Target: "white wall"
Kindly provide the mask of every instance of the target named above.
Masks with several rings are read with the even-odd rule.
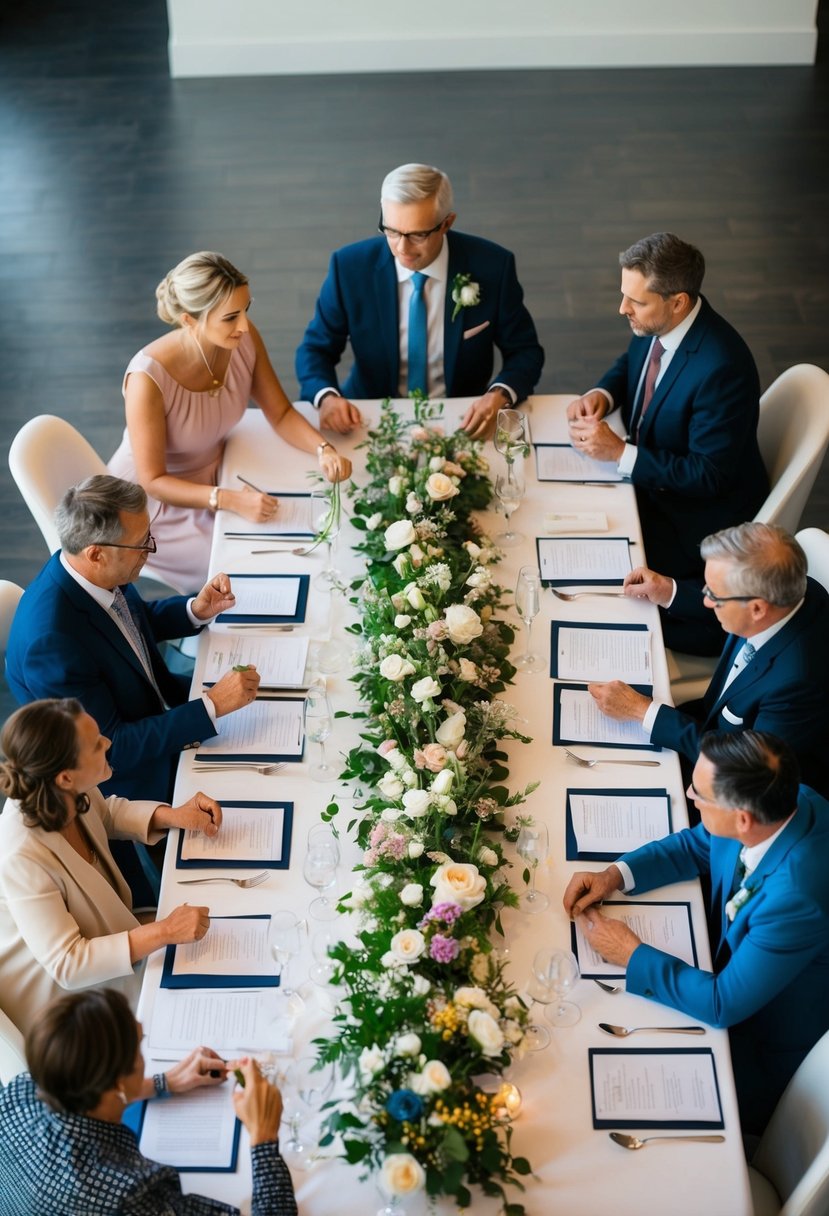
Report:
[[[168,0],[170,23],[170,59],[172,76],[244,75],[503,68],[784,64],[813,62],[816,43],[815,21],[817,0],[511,0],[459,0],[421,0],[403,5],[391,0],[197,0]]]

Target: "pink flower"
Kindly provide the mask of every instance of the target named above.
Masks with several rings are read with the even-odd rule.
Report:
[[[428,437],[428,433],[427,429],[421,426],[418,426],[411,429],[410,436],[413,441],[420,441],[424,440]]]
[[[436,933],[432,938],[429,952],[431,958],[440,963],[448,963],[457,958],[460,948],[458,941]]]
[[[381,756],[385,757],[392,751],[397,749],[397,741],[390,739],[386,739],[377,748],[377,753]]]
[[[425,768],[434,773],[440,772],[445,766],[447,762],[447,756],[446,749],[438,743],[431,743],[426,745],[424,749],[416,749],[414,755],[415,765],[419,768]]]
[[[428,628],[429,637],[437,641],[441,641],[447,636],[448,630],[445,620],[441,619],[429,623]]]

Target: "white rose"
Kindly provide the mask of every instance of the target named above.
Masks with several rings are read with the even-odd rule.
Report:
[[[387,799],[393,800],[401,796],[404,790],[403,784],[393,772],[387,772],[378,782],[378,789]]]
[[[416,772],[412,769],[407,769],[400,772],[401,779],[408,788],[416,788],[419,783],[419,778]]]
[[[404,486],[403,479],[401,476],[395,475],[390,478],[388,482],[388,488],[390,493],[395,496],[399,496],[402,494]]]
[[[455,902],[466,911],[477,905],[483,900],[486,890],[486,881],[475,865],[448,860],[442,863],[431,877],[430,884],[434,887],[433,906],[443,902]]]
[[[467,541],[463,543],[463,547],[474,560],[479,557],[482,551],[480,546],[476,543],[472,541]]]
[[[438,803],[442,811],[445,816],[455,816],[458,810],[456,802],[452,799],[444,796],[445,797],[438,797],[435,799]]]
[[[411,616],[404,614],[396,614],[394,621],[395,628],[399,629],[403,629],[411,623]]]
[[[444,457],[439,456],[433,456],[429,462],[429,468],[431,472],[439,472],[444,466],[446,462]]]
[[[408,964],[415,962],[424,952],[426,945],[425,939],[419,930],[411,929],[405,929],[394,935],[390,943],[390,952],[399,963]]]
[[[438,472],[431,474],[426,483],[425,488],[428,495],[434,501],[446,501],[459,494],[459,490],[452,480],[444,474]]]
[[[412,1057],[418,1055],[421,1050],[421,1039],[416,1033],[406,1033],[397,1037],[395,1044],[395,1054],[399,1056],[407,1057]]]
[[[420,589],[416,586],[412,586],[405,593],[409,604],[414,610],[421,611],[426,607],[426,601]]]
[[[371,1048],[364,1048],[359,1057],[358,1062],[358,1068],[360,1073],[363,1078],[368,1080],[372,1078],[383,1069],[385,1061],[383,1053],[381,1049],[377,1044],[373,1044]]]
[[[451,1076],[445,1064],[438,1060],[430,1060],[424,1066],[419,1074],[415,1074],[410,1080],[411,1087],[414,1091],[422,1096],[441,1092],[451,1085]]]
[[[415,1193],[423,1188],[425,1181],[425,1172],[415,1157],[408,1153],[395,1153],[387,1156],[383,1162],[380,1174],[380,1184],[385,1193],[391,1196],[407,1195]]]
[[[403,812],[398,808],[393,808],[389,807],[383,809],[380,816],[383,821],[388,822],[394,822],[399,818]]]
[[[481,864],[492,867],[497,865],[499,860],[497,853],[492,849],[487,846],[483,846],[478,850],[477,859]]]
[[[462,710],[448,716],[436,731],[436,741],[445,747],[455,750],[464,737],[466,722],[466,715]]]
[[[415,974],[412,978],[412,991],[414,996],[425,996],[430,992],[431,986],[428,980],[423,976],[419,974]]]
[[[473,609],[461,604],[453,604],[446,608],[444,616],[449,636],[452,642],[463,645],[468,644],[483,633],[483,626],[478,615]]]
[[[367,519],[366,524],[367,530],[373,531],[378,528],[382,521],[382,512],[375,512]]]
[[[415,668],[409,661],[404,659],[399,654],[389,654],[380,662],[379,671],[382,677],[394,682],[400,682],[407,676],[415,673]]]
[[[410,692],[413,699],[418,702],[421,703],[428,699],[440,695],[441,691],[441,685],[432,677],[424,677],[413,684]]]
[[[452,770],[447,768],[438,773],[433,780],[431,789],[434,794],[443,795],[448,794],[454,780],[455,773]]]
[[[471,682],[475,682],[478,678],[478,669],[475,663],[466,658],[460,658],[459,663],[460,667],[459,676],[462,681]]]
[[[421,818],[426,814],[430,801],[430,795],[428,791],[419,789],[409,789],[403,795],[403,804],[408,814],[414,818]]]
[[[385,546],[388,551],[394,551],[399,550],[413,543],[417,538],[414,528],[410,520],[397,520],[386,528],[384,535]]]
[[[420,841],[413,840],[409,842],[407,851],[409,859],[416,859],[422,855],[424,851],[424,844]]]
[[[406,511],[410,514],[415,514],[422,509],[422,503],[415,493],[409,492],[406,502]]]
[[[399,576],[404,577],[406,573],[410,571],[410,565],[409,558],[407,553],[398,553],[392,563]]]
[[[478,304],[480,300],[480,287],[478,283],[469,283],[460,288],[459,295],[459,302],[464,307],[474,306]]]
[[[480,588],[487,587],[491,582],[490,572],[485,569],[478,569],[472,573],[466,581],[466,585],[475,588]]]
[[[476,1009],[470,1013],[467,1024],[470,1037],[474,1039],[483,1054],[490,1057],[498,1056],[503,1049],[505,1038],[503,1032],[497,1023],[489,1013]]]
[[[381,966],[386,970],[397,968],[402,968],[404,965],[400,959],[390,950],[382,954],[380,961]]]
[[[407,766],[408,762],[405,756],[396,747],[386,754],[385,758],[390,766],[395,772],[399,772]]]
[[[414,907],[422,903],[423,897],[423,888],[420,884],[410,883],[404,886],[400,893],[400,900],[405,906]]]
[[[490,1005],[489,999],[482,988],[474,986],[461,986],[455,992],[453,996],[454,1003],[465,1006],[471,1009],[476,1008],[481,1009]]]

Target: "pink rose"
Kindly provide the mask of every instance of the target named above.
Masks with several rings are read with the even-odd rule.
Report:
[[[397,741],[390,739],[386,739],[376,749],[378,754],[385,757],[392,751],[397,749]]]
[[[414,755],[415,766],[421,769],[425,768],[434,773],[440,772],[445,766],[447,762],[447,756],[446,749],[438,743],[429,743],[422,749],[416,749]]]
[[[441,641],[448,635],[448,629],[445,620],[441,619],[429,623],[428,628],[429,637],[436,641]]]

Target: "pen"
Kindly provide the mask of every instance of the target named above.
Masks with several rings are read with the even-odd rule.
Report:
[[[241,475],[237,473],[237,479],[250,488],[254,489],[258,493],[266,494],[267,496],[267,491],[262,490],[262,489]]]

